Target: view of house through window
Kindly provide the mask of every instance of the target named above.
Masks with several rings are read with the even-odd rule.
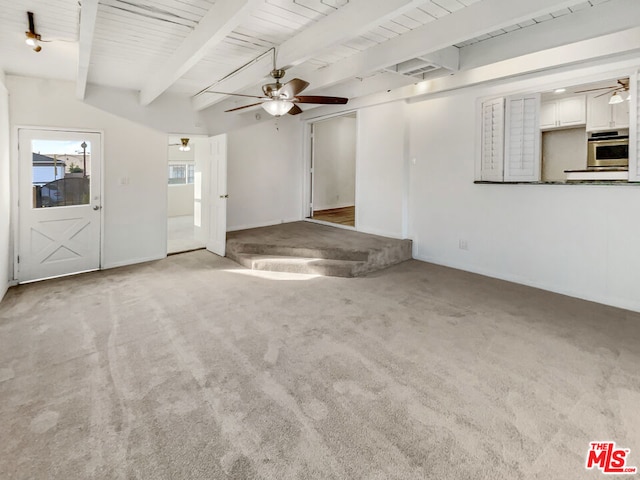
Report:
[[[33,208],[56,207],[88,204],[90,199],[91,143],[80,138],[73,141],[51,140],[32,140],[32,162]]]

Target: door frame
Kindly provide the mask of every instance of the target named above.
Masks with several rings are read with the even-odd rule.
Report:
[[[359,231],[358,209],[357,206],[359,194],[358,182],[359,180],[360,150],[359,146],[360,130],[360,114],[358,109],[353,109],[311,118],[304,121],[303,132],[303,158],[304,164],[302,173],[303,177],[302,200],[302,220],[306,221],[345,229]],[[315,219],[308,217],[312,213],[312,207],[314,188],[314,182],[312,169],[314,141],[312,130],[313,124],[334,118],[347,116],[355,114],[356,124],[355,155],[355,219],[353,227]]]
[[[210,214],[209,214],[211,199],[210,190],[211,172],[210,174],[211,164],[210,149],[209,140],[210,136],[203,134],[184,134],[171,133],[167,135],[167,153],[173,141],[179,141],[180,138],[189,138],[189,144],[194,146],[195,150],[194,161],[194,167],[198,162],[195,155],[202,154],[202,161],[205,166],[205,170],[201,177],[201,216],[203,235],[204,239],[202,248],[206,249],[206,242],[209,238],[210,226]],[[166,229],[168,233],[168,222],[169,189],[172,187],[167,183],[167,208]],[[195,206],[195,180],[194,183],[194,197],[192,200]],[[167,160],[167,166],[171,163]],[[168,234],[167,235],[167,247],[168,245]]]
[[[17,285],[19,266],[18,260],[20,240],[19,234],[21,217],[19,204],[20,188],[20,163],[19,134],[20,130],[29,130],[54,131],[72,133],[92,133],[100,135],[100,190],[100,221],[99,270],[103,270],[105,231],[104,233],[105,189],[105,163],[104,151],[105,135],[103,129],[60,127],[49,127],[33,125],[17,125],[12,128],[11,137],[11,157],[10,161],[11,171],[10,175],[12,184],[10,193],[11,199],[11,213],[12,217],[11,226],[13,231],[12,238],[13,243],[11,247],[13,258],[12,285]],[[76,274],[80,272],[75,272],[60,277]]]

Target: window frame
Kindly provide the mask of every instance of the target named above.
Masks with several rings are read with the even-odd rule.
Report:
[[[193,185],[195,182],[195,162],[191,161],[169,161],[167,167],[167,182],[168,186],[178,186]],[[170,172],[172,167],[180,167],[184,167],[185,177],[173,177],[174,178],[184,178],[184,182],[173,182],[169,181],[172,179]]]

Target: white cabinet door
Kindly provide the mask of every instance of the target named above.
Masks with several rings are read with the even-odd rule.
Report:
[[[612,114],[612,118],[613,126],[618,129],[621,128],[629,128],[630,117],[629,112],[629,105],[631,103],[625,100],[624,102],[617,104],[611,106]],[[626,94],[622,96],[626,98]]]
[[[584,125],[586,122],[586,97],[583,95],[578,95],[545,102],[541,105],[540,116],[540,129],[545,130]]]
[[[550,102],[546,102],[541,104],[540,118],[540,129],[551,129],[557,127],[557,104],[554,100]]]
[[[558,126],[563,127],[584,125],[586,122],[586,97],[583,95],[559,99],[557,102],[557,108]]]
[[[609,103],[610,95],[603,95],[600,93],[594,93],[589,96],[587,106],[587,131],[607,130],[613,127],[612,120],[611,106]]]

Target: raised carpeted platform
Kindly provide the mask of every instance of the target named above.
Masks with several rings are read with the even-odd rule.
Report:
[[[412,258],[412,240],[401,240],[366,234],[340,228],[302,221],[227,233],[226,256],[250,269],[344,277],[355,277],[386,268]]]

